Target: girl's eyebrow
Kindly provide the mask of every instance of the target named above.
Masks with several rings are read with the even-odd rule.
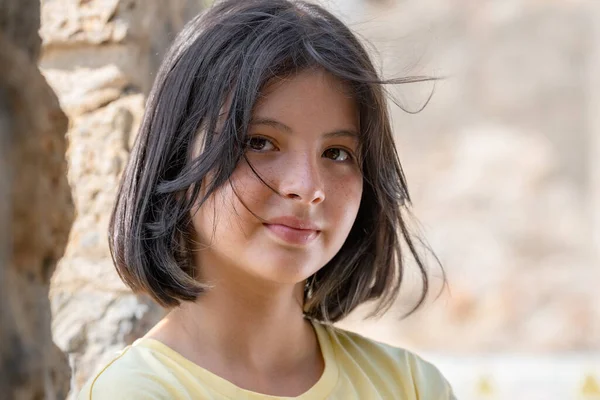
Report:
[[[273,119],[267,118],[255,118],[250,121],[250,125],[266,125],[282,131],[288,133],[292,133],[293,131],[290,127],[283,123],[279,121]],[[358,140],[359,136],[357,132],[351,129],[340,129],[325,133],[323,136],[326,138],[343,137],[349,137]]]

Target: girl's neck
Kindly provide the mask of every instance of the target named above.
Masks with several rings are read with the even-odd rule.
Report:
[[[314,333],[311,326],[303,317],[302,305],[294,287],[281,288],[265,287],[260,290],[245,290],[239,287],[231,288],[221,282],[195,302],[185,304],[173,313],[180,321],[184,329],[194,341],[208,344],[222,355],[229,354],[239,360],[244,360],[257,367],[276,364],[283,354],[290,355],[297,349],[301,355],[306,353],[306,347],[314,343]]]
[[[316,382],[322,372],[324,365],[316,335],[311,323],[304,318],[302,311],[303,288],[301,284],[288,286],[280,285],[260,286],[254,281],[240,286],[231,280],[218,282],[195,302],[185,303],[173,311],[153,330],[147,336],[160,340],[197,364],[243,387],[250,370],[255,379],[260,377],[284,380],[298,371],[306,371],[312,383]]]

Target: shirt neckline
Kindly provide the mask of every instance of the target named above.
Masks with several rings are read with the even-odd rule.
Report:
[[[193,362],[163,343],[158,340],[149,338],[139,338],[132,345],[132,347],[143,347],[161,353],[197,376],[207,385],[212,389],[228,397],[237,399],[256,400],[280,400],[284,399],[305,400],[317,398],[326,398],[333,390],[338,380],[339,372],[335,352],[332,345],[330,334],[325,326],[310,319],[310,321],[315,331],[325,365],[322,375],[316,383],[304,393],[296,397],[285,397],[268,395],[244,389],[221,377]]]

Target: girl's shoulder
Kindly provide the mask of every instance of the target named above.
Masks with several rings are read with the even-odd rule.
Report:
[[[412,362],[426,362],[415,353],[403,348],[391,345],[365,336],[359,333],[341,328],[333,325],[316,323],[316,325],[327,332],[332,342],[332,345],[342,351],[348,352],[352,354],[359,353],[363,356],[369,357],[374,356],[378,356],[387,357],[395,359],[399,362],[411,361]]]
[[[360,334],[329,325],[317,324],[318,328],[327,332],[336,358],[341,368],[353,371],[358,365],[362,373],[378,381],[378,385],[393,385],[410,383],[417,393],[417,398],[430,399],[455,399],[451,386],[437,367],[417,354],[408,350],[368,338]]]
[[[148,344],[149,339],[139,339],[131,345],[126,347],[89,379],[78,394],[77,400],[115,400],[141,398],[153,400],[173,398],[173,383],[169,381],[171,374],[167,373],[167,367],[158,354]]]

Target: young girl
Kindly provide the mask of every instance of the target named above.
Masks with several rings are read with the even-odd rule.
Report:
[[[393,303],[403,278],[404,241],[420,267],[424,284],[420,305],[427,294],[427,276],[410,240],[402,215],[409,194],[395,148],[382,83],[363,46],[342,22],[317,5],[285,0],[233,0],[219,3],[187,25],[164,60],[148,100],[146,113],[120,187],[110,227],[110,246],[119,275],[134,291],[147,293],[171,312],[149,332],[126,349],[87,383],[79,399],[360,399],[453,400],[452,389],[435,367],[408,351],[388,346],[331,326],[364,302],[376,301],[378,313]],[[390,83],[417,81],[427,78],[412,78]]]

